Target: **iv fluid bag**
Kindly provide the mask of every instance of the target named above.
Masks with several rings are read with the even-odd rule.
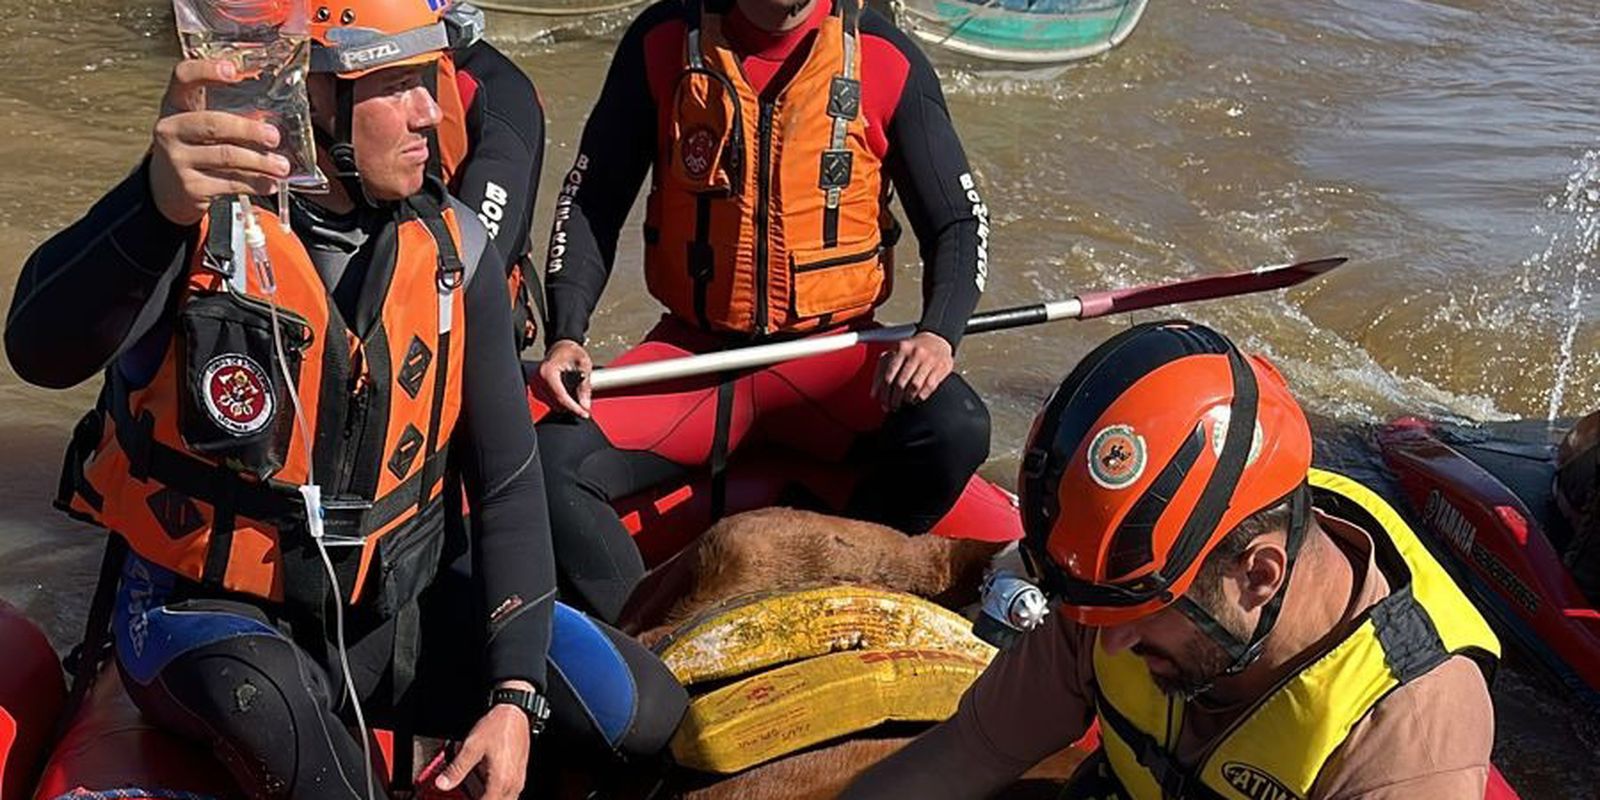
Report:
[[[291,189],[314,192],[327,190],[327,181],[317,165],[306,82],[310,60],[308,0],[173,0],[180,42],[185,58],[231,61],[243,79],[234,84],[208,86],[205,91],[207,109],[229,112],[271,124],[281,134],[276,152],[288,159],[292,169],[288,180]]]

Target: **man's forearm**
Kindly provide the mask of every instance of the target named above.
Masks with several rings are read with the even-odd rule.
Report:
[[[923,307],[917,328],[938,334],[954,347],[959,344],[965,328],[982,295],[983,276],[987,273],[987,210],[980,207],[974,217],[956,220],[945,226],[932,241],[924,244],[920,251],[924,262]]]
[[[479,583],[487,615],[488,678],[492,681],[524,680],[543,687],[554,605],[555,575],[548,516],[536,440],[519,363],[512,341],[510,312],[500,280],[484,271],[500,264],[491,250],[467,292],[468,325],[463,379],[465,422],[460,460],[474,510],[473,576]]]
[[[558,197],[546,265],[545,281],[549,320],[545,338],[547,348],[559,340],[585,341],[591,316],[607,284],[615,248],[616,232],[611,232],[607,249],[603,232],[596,232],[590,218],[590,209],[575,200],[582,189],[583,173],[588,167],[588,156],[580,154]]]
[[[899,31],[886,27],[880,33],[898,46],[908,62],[906,81],[887,132],[889,150],[883,166],[898,193],[906,217],[917,240],[924,267],[923,293],[924,307],[918,328],[938,334],[954,347],[959,344],[964,328],[986,285],[990,228],[988,213],[947,108],[936,74],[924,55]]]

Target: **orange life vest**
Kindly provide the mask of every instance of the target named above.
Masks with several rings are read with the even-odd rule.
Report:
[[[339,312],[303,244],[265,208],[256,208],[277,290],[269,293],[244,241],[241,210],[236,202],[215,202],[177,293],[173,323],[111,364],[97,408],[81,421],[68,456],[58,507],[123,536],[134,552],[194,582],[263,598],[322,607],[330,587],[309,531],[301,485],[314,481],[322,487],[327,549],[335,563],[340,595],[356,603],[371,571],[380,576],[379,605],[408,601],[394,596],[394,562],[442,538],[442,477],[446,446],[460,413],[465,284],[482,250],[481,234],[464,245],[457,213],[438,191],[405,200],[390,227],[374,234],[368,283],[377,299],[367,330],[353,330]],[[282,360],[272,334],[280,330]]]
[[[648,289],[673,313],[706,329],[758,335],[803,331],[863,316],[889,296],[892,272],[884,235],[891,225],[879,158],[868,145],[859,78],[861,61],[855,0],[839,0],[817,30],[806,59],[780,92],[762,98],[744,78],[738,58],[721,31],[722,16],[702,9],[700,0],[686,0],[685,64],[663,123],[647,212],[645,270]]]

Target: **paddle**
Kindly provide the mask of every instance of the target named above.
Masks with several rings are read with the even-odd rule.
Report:
[[[1071,318],[1080,320],[1181,303],[1255,293],[1294,286],[1342,265],[1348,259],[1337,257],[1260,268],[1251,271],[1199,277],[1132,288],[1085,293],[1069,299],[1008,308],[973,315],[964,330],[967,335]],[[802,357],[837,351],[862,343],[900,341],[917,333],[914,324],[902,325],[792,340],[619,367],[598,369],[589,378],[595,392],[679,378],[769,365]],[[537,374],[538,362],[524,362],[525,372],[531,380]]]

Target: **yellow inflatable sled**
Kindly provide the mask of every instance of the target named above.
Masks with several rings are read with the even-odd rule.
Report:
[[[995,649],[971,634],[971,623],[958,614],[910,594],[856,586],[834,586],[790,592],[750,595],[730,601],[691,620],[657,645],[657,650],[674,674],[687,685],[745,675],[742,679],[694,698],[671,744],[678,764],[703,771],[731,773],[890,721],[937,722],[952,714],[961,695],[994,656]]]
[[[656,650],[673,673],[685,685],[743,675],[778,664],[845,650],[872,649],[921,649],[959,653],[987,663],[995,649],[972,634],[972,623],[958,614],[922,598],[905,593],[848,585],[788,592],[747,595],[717,606],[688,622],[657,644]]]

